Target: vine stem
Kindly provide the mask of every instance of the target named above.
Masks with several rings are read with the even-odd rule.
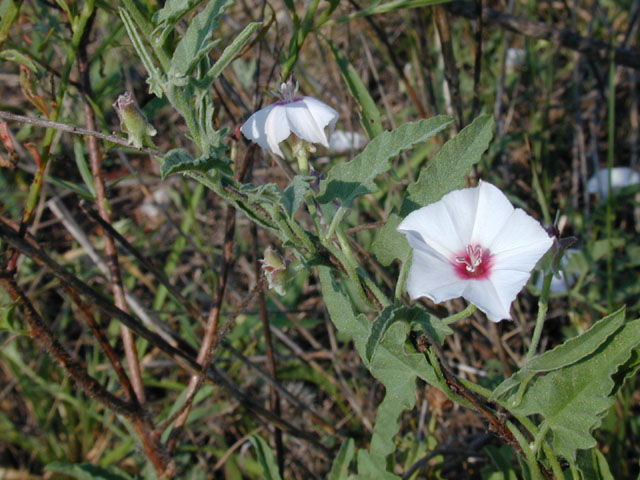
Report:
[[[447,325],[466,318],[474,313],[478,308],[473,304],[469,304],[465,309],[442,320]]]
[[[536,319],[536,323],[528,352],[525,358],[525,364],[529,362],[535,355],[541,336],[547,312],[549,295],[553,273],[549,273],[545,275],[541,295],[538,304],[538,314]]]

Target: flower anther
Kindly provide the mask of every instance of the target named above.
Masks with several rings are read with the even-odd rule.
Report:
[[[328,135],[332,132],[338,117],[338,112],[320,100],[307,96],[296,97],[297,86],[290,80],[280,85],[280,90],[276,94],[280,100],[252,114],[242,126],[241,130],[244,136],[277,156],[285,158],[278,144],[290,137],[291,132],[299,138],[311,143],[318,143],[328,148],[329,144]],[[324,131],[328,127],[329,132]]]
[[[531,271],[538,261],[551,246],[553,241],[539,223],[521,209],[515,209],[506,197],[497,187],[481,181],[478,187],[452,191],[437,202],[417,210],[408,215],[398,227],[398,231],[405,234],[413,250],[413,258],[407,281],[407,290],[412,299],[426,297],[438,303],[462,296],[481,310],[494,322],[510,318],[510,305],[529,278]]]

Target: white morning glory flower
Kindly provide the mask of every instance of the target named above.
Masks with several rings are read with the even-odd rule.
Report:
[[[529,278],[531,271],[538,261],[551,246],[553,241],[539,223],[521,209],[515,209],[504,194],[496,186],[481,181],[479,186],[450,192],[437,202],[417,210],[408,215],[398,227],[398,231],[405,234],[413,250],[413,259],[407,282],[407,289],[412,299],[425,296],[438,303],[462,296],[483,311],[491,321],[497,322],[503,319],[510,319],[510,305]]]
[[[299,138],[311,143],[318,143],[328,148],[329,144],[328,137],[325,128],[329,125],[329,136],[338,118],[338,112],[318,99],[309,96],[295,97],[297,87],[291,80],[281,84],[279,95],[282,99],[252,114],[242,126],[241,131],[245,137],[278,156],[285,158],[278,145],[293,133]]]
[[[617,189],[635,185],[640,183],[640,173],[637,172],[627,167],[614,167],[611,172],[612,176],[612,189]],[[602,168],[587,181],[587,191],[590,193],[599,193],[603,199],[607,197],[608,193],[608,169]]]

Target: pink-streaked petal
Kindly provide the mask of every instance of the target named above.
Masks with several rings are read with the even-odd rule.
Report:
[[[500,235],[503,228],[513,213],[514,208],[501,190],[489,183],[481,181],[477,188],[478,192],[475,221],[473,226],[473,230],[470,236],[471,243],[477,243],[489,249],[493,252],[493,244],[495,239]]]
[[[517,270],[523,272],[530,272],[539,260],[553,244],[553,240],[536,220],[520,209],[516,209],[493,242],[489,247],[494,259],[494,270]]]
[[[285,158],[279,147],[280,142],[281,142],[288,138],[291,132],[290,125],[287,118],[286,105],[274,104],[272,109],[266,119],[265,126],[265,131],[269,150],[282,158]]]
[[[270,149],[267,139],[266,130],[267,119],[275,105],[270,105],[252,114],[242,126],[241,129],[242,134],[248,139],[256,143],[262,148],[266,150]]]
[[[414,247],[413,257],[411,266],[407,281],[407,291],[412,299],[416,299],[424,296],[438,303],[461,296],[463,290],[465,285],[455,277],[451,263],[437,252],[422,244],[419,249]]]

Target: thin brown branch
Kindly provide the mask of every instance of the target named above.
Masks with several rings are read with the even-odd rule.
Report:
[[[51,128],[56,130],[78,135],[83,135],[97,138],[142,152],[161,157],[166,153],[152,148],[143,147],[139,148],[129,144],[127,139],[116,135],[108,134],[93,130],[43,119],[35,117],[19,115],[0,110],[0,118],[5,120],[34,125],[45,128]]]

